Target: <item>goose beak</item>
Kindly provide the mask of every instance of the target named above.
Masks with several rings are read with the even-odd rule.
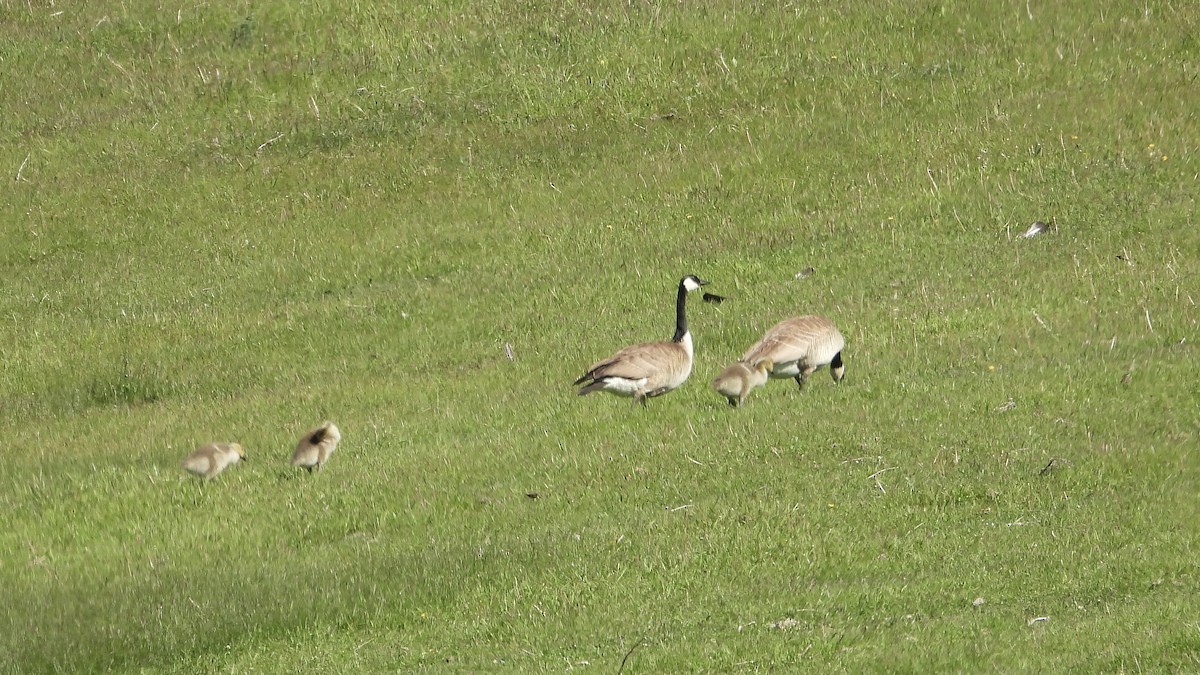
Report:
[[[709,283],[707,280],[702,279],[696,276],[696,280],[697,284],[701,286],[706,285]]]

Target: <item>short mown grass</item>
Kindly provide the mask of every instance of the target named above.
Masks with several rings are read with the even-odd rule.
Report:
[[[1185,2],[854,2],[746,6],[739,4],[449,2],[421,8],[400,3],[0,3],[0,163],[8,186],[0,199],[0,416],[7,433],[0,473],[0,668],[6,671],[521,672],[905,671],[1184,672],[1200,669],[1198,281],[1196,201],[1200,11]],[[698,357],[691,382],[642,409],[603,394],[579,399],[569,383],[594,361],[631,342],[670,337],[675,283],[688,272],[704,276],[728,302],[689,306]],[[828,314],[847,335],[845,384],[818,373],[805,391],[776,380],[734,411],[706,383],[776,321],[800,313]],[[346,437],[327,468],[311,477],[286,465],[296,439],[323,418],[336,421]],[[206,485],[187,478],[177,464],[197,444],[239,440],[251,458]],[[1018,236],[1038,218],[1058,228],[1031,240]]]

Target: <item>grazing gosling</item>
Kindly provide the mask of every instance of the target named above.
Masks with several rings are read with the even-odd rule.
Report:
[[[321,469],[334,451],[342,438],[338,427],[331,422],[325,421],[321,426],[306,433],[299,442],[291,461],[291,466],[303,467],[310,473],[315,469]]]
[[[769,358],[773,363],[770,378],[793,378],[802,390],[809,375],[816,370],[828,364],[833,381],[840,384],[844,376],[842,353],[845,343],[844,337],[829,318],[819,316],[799,316],[781,321],[766,332],[763,338],[756,343],[745,353],[741,360],[752,363]]]
[[[682,278],[678,284],[676,308],[676,331],[671,341],[642,343],[624,347],[609,358],[592,365],[585,374],[575,380],[574,385],[586,384],[577,394],[581,396],[597,391],[606,391],[619,396],[633,397],[633,404],[641,403],[645,407],[647,399],[665,394],[681,386],[688,378],[692,369],[694,357],[693,343],[686,319],[687,294],[709,283],[692,274]]]
[[[198,448],[184,459],[181,464],[182,468],[192,474],[211,481],[226,468],[247,458],[244,447],[238,443],[211,443]]]
[[[725,368],[712,382],[712,387],[720,394],[725,397],[731,407],[737,407],[743,405],[750,392],[757,387],[765,385],[768,379],[768,375],[773,367],[773,362],[769,359],[765,359],[754,365],[744,361],[738,361]]]

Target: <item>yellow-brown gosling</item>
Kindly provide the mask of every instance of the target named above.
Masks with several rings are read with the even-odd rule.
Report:
[[[342,438],[338,427],[331,422],[327,421],[320,426],[306,433],[299,442],[291,460],[292,466],[303,467],[311,473],[314,469],[321,469],[334,451]]]
[[[726,398],[730,406],[736,407],[744,404],[747,397],[754,388],[765,385],[773,365],[771,359],[765,359],[753,365],[744,361],[738,361],[725,368],[712,382],[712,387],[720,394]]]
[[[181,464],[184,469],[194,475],[210,480],[214,478],[228,467],[247,458],[244,447],[238,443],[211,443],[198,448],[184,459]]]

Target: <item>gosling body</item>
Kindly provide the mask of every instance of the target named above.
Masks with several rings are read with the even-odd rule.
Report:
[[[246,458],[245,448],[240,443],[211,443],[198,448],[184,459],[181,464],[182,468],[194,475],[209,480],[213,479],[227,468]]]
[[[319,470],[323,467],[335,450],[341,439],[340,431],[336,425],[327,421],[320,426],[306,433],[300,440],[291,460],[292,466],[301,467],[311,473],[314,469]]]
[[[726,398],[730,406],[737,407],[744,404],[750,392],[755,388],[765,385],[773,366],[771,359],[765,359],[755,364],[744,361],[738,361],[725,368],[712,382],[712,387],[720,394]]]

